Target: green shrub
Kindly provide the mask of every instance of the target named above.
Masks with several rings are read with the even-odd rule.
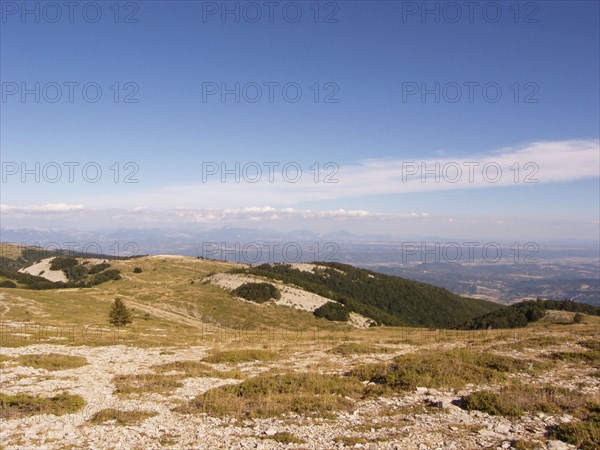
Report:
[[[88,271],[89,274],[92,275],[99,273],[110,267],[110,264],[106,263],[101,263],[99,264],[93,265]]]
[[[600,405],[594,405],[591,410],[588,416],[581,421],[575,421],[561,424],[550,432],[552,437],[575,445],[578,449],[585,450],[595,450],[600,448]]]
[[[142,273],[142,269],[140,267],[136,267],[133,269],[133,273]]]
[[[113,303],[110,310],[109,315],[109,323],[118,327],[127,325],[132,322],[131,313],[124,303],[120,298],[116,298]]]
[[[314,311],[314,315],[318,317],[322,317],[332,321],[348,321],[350,311],[343,305],[339,303],[332,302],[328,302],[323,305]]]
[[[70,268],[78,265],[78,261],[76,258],[68,257],[56,257],[51,261],[50,270],[62,270]]]
[[[0,287],[9,288],[16,288],[17,286],[13,281],[9,280],[2,280],[4,281],[0,281]]]
[[[117,280],[121,279],[120,271],[117,269],[110,269],[99,273],[94,276],[86,285],[91,286],[97,285],[111,280]]]
[[[281,293],[276,287],[269,283],[245,283],[231,292],[234,296],[243,298],[256,303],[263,303],[271,299],[281,299]]]

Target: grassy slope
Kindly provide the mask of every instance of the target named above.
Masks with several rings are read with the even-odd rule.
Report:
[[[219,328],[252,330],[258,327],[275,327],[290,330],[345,329],[349,326],[317,319],[311,313],[268,304],[260,305],[240,301],[215,285],[202,283],[203,278],[211,272],[224,272],[235,268],[235,264],[184,257],[155,257],[138,258],[131,260],[113,260],[110,267],[121,270],[122,280],[110,281],[91,288],[39,290],[0,288],[0,320],[15,321],[29,320],[36,323],[107,326],[108,311],[115,297],[121,297],[129,307],[134,309],[134,326],[146,334],[150,342],[158,340],[161,333],[175,336],[182,342],[187,342],[202,330]],[[140,267],[143,273],[133,274],[134,267]]]

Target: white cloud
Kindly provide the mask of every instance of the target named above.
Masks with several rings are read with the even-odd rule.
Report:
[[[314,182],[314,173],[306,167],[300,180],[295,183],[287,182],[276,170],[274,182],[270,182],[266,170],[259,182],[232,182],[222,183],[219,175],[211,176],[206,183],[200,183],[165,187],[126,196],[123,201],[155,207],[171,207],[174,203],[183,208],[205,207],[212,208],[242,208],[250,204],[266,204],[280,207],[326,200],[338,200],[390,194],[467,189],[476,189],[517,185],[524,186],[546,183],[566,182],[599,177],[600,157],[600,142],[596,140],[569,140],[565,141],[540,141],[517,147],[500,149],[492,153],[456,158],[442,156],[436,159],[408,160],[393,158],[364,160],[353,164],[340,166],[334,183]],[[250,212],[263,213],[265,208],[257,207]],[[114,199],[106,199],[102,204],[114,204]]]
[[[79,211],[83,209],[83,205],[71,205],[63,203],[57,203],[55,204],[21,206],[15,206],[0,204],[0,211],[3,213],[24,213],[26,214],[31,213],[35,214],[39,213],[43,214],[64,213]]]

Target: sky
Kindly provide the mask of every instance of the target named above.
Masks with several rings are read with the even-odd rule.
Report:
[[[344,229],[356,233],[417,234],[496,239],[598,239],[600,228],[600,12],[596,1],[478,2],[473,8],[463,2],[345,1],[254,2],[148,1],[118,2],[1,2],[0,60],[1,207],[2,227],[91,229],[96,228],[166,227],[207,228],[232,225],[288,231],[306,229],[321,232]]]

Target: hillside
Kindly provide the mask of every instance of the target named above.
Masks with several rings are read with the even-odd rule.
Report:
[[[498,304],[478,299],[471,299],[458,296],[445,289],[426,284],[353,267],[349,265],[337,263],[318,263],[313,265],[265,264],[256,267],[239,269],[235,272],[260,276],[297,286],[305,290],[336,301],[343,304],[351,311],[373,319],[383,325],[403,326],[451,327],[459,325],[465,321],[501,308]]]
[[[84,258],[80,255],[48,257],[48,253],[40,249],[26,248],[16,251],[4,243],[0,275],[4,281],[14,282],[17,288],[44,290],[61,289],[62,296],[68,292],[86,304],[90,302],[83,292],[73,288],[97,289],[90,293],[92,297],[113,300],[115,294],[137,304],[149,314],[154,315],[149,309],[164,308],[180,310],[183,316],[192,316],[204,322],[226,324],[253,319],[256,326],[272,323],[271,318],[280,317],[275,322],[289,322],[300,314],[304,322],[316,326],[324,322],[317,317],[346,322],[355,327],[366,327],[371,325],[403,326],[452,327],[502,307],[494,303],[461,297],[441,288],[392,276],[385,275],[343,264],[329,263],[288,265],[284,264],[250,266],[181,256],[154,256],[131,259],[112,259]],[[244,283],[249,285],[266,282],[274,284],[281,293],[280,298],[266,299],[260,304],[242,299],[234,293]],[[137,267],[141,273],[132,272]]]
[[[547,311],[565,311],[575,313],[600,316],[600,307],[590,305],[583,303],[579,303],[568,300],[561,301],[549,300],[537,300],[516,303],[509,306],[483,315],[467,321],[458,327],[463,329],[514,328],[525,327],[530,323],[535,322],[541,319],[546,315]]]
[[[475,450],[480,448],[549,449],[598,449],[600,398],[599,317],[583,314],[580,322],[574,323],[575,311],[557,311],[520,329],[466,330],[384,326],[359,327],[362,315],[352,310],[348,323],[319,319],[315,312],[327,305],[389,315],[403,311],[391,301],[410,292],[421,300],[456,301],[452,307],[473,306],[466,298],[463,304],[443,290],[342,265],[299,264],[291,266],[254,267],[190,257],[160,255],[108,261],[122,276],[93,286],[45,289],[0,288],[0,415],[2,448],[219,448],[308,449],[368,448],[373,450],[438,448]],[[125,328],[110,327],[106,319],[114,298],[122,299],[133,312],[133,323]],[[76,258],[77,264],[63,256],[48,262],[61,270],[82,266],[86,258]],[[408,302],[414,314],[420,314],[419,305]],[[26,260],[24,270],[40,263]]]

